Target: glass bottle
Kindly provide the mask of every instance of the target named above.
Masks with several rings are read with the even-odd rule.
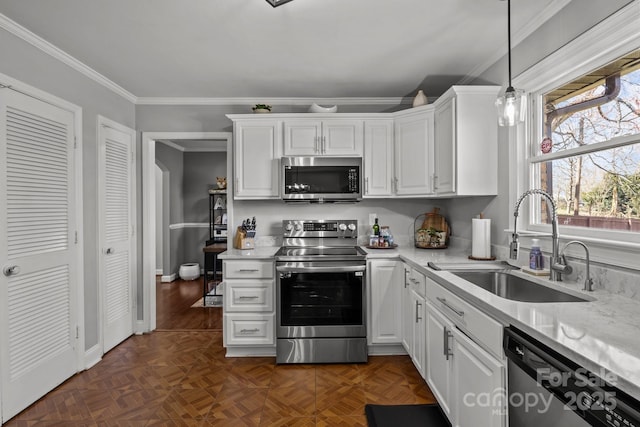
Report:
[[[380,227],[378,223],[378,218],[375,218],[375,222],[373,226],[373,234],[377,236],[379,236],[380,232]]]

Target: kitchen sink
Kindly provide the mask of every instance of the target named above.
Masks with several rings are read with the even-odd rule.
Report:
[[[451,273],[498,296],[507,299],[516,301],[542,303],[543,302],[587,302],[591,300],[548,287],[513,274],[507,271],[460,271]]]

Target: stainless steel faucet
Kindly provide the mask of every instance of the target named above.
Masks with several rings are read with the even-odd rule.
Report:
[[[586,278],[584,284],[583,290],[588,291],[593,291],[593,281],[590,276],[590,259],[588,247],[582,242],[576,240],[572,240],[567,243],[563,248],[560,254],[560,258],[558,263],[552,265],[551,268],[552,270],[556,270],[562,273],[571,274],[573,268],[567,264],[566,258],[564,254],[568,246],[572,244],[576,244],[581,246],[585,249],[586,257]]]
[[[552,197],[547,193],[540,189],[531,189],[522,194],[516,203],[514,211],[514,224],[512,237],[512,241],[510,245],[510,258],[516,260],[518,257],[519,244],[517,230],[517,217],[518,219],[520,205],[524,199],[528,196],[536,194],[545,197],[551,206],[552,234],[552,253],[550,257],[550,280],[555,281],[561,281],[561,272],[552,268],[553,265],[558,264],[558,252],[559,246],[558,229],[557,212],[556,205]]]

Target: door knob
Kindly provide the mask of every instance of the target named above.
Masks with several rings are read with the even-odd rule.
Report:
[[[109,248],[107,248],[105,252],[107,254],[113,254],[115,251],[115,249],[111,247]]]
[[[3,269],[3,273],[5,276],[9,276],[18,274],[20,271],[20,270],[19,266],[15,265],[10,265],[12,266],[5,266]]]

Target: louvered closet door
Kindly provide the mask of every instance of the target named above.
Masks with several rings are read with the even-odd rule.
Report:
[[[133,189],[132,176],[133,144],[133,131],[103,124],[100,129],[100,182],[101,190],[100,227],[102,252],[101,259],[101,283],[103,299],[103,339],[104,353],[133,334],[133,288],[135,268],[133,257],[132,197]]]
[[[3,271],[0,275],[0,361],[2,377],[2,420],[7,420],[72,375],[77,371],[76,335],[77,309],[76,234],[73,129],[74,118],[72,113],[3,87],[0,91],[0,262]]]

